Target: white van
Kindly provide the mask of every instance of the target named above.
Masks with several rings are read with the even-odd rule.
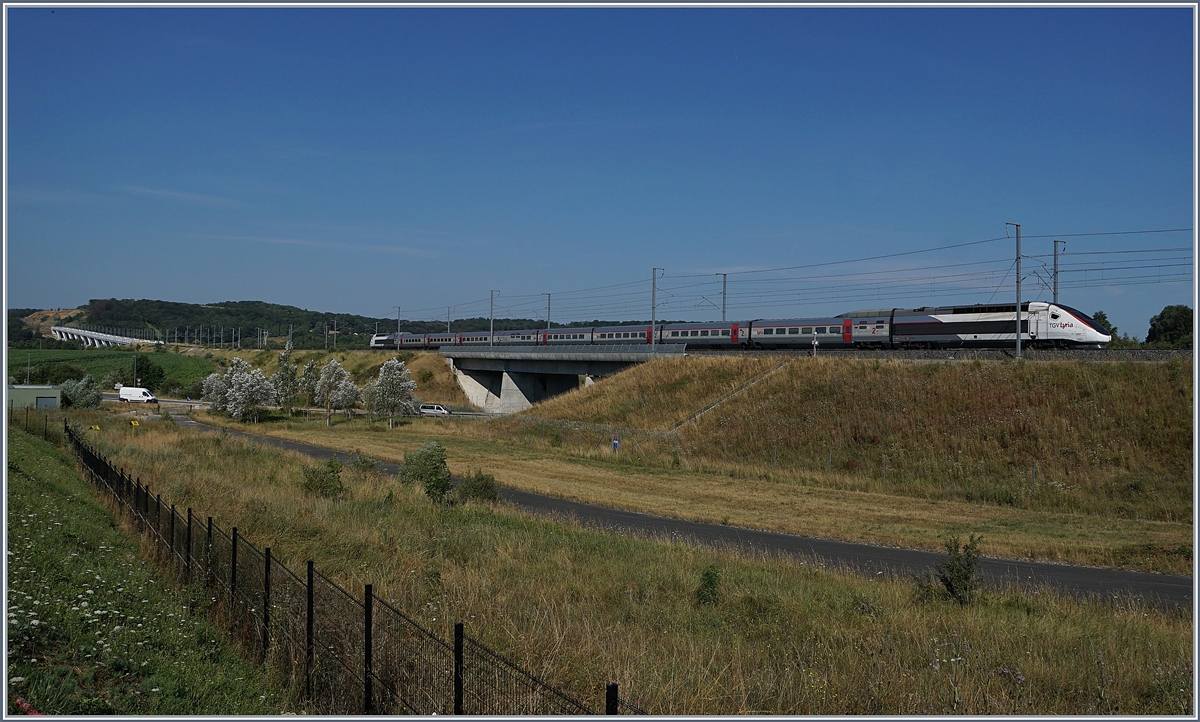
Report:
[[[436,416],[448,416],[451,412],[441,405],[435,404],[422,404],[419,410],[421,415]]]
[[[148,389],[137,387],[126,387],[122,386],[119,390],[119,397],[121,401],[128,402],[153,403],[157,403],[158,399],[149,392]]]

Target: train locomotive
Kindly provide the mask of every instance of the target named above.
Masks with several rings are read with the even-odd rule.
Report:
[[[1007,348],[1015,345],[1015,304],[978,305],[862,310],[826,317],[649,325],[495,331],[418,334],[376,334],[371,338],[371,349],[434,349],[446,346],[532,346],[580,345],[601,346],[656,343],[711,349],[848,348],[871,349],[939,348]],[[1065,305],[1042,302],[1028,302],[1021,305],[1020,332],[1023,346],[1037,348],[1102,348],[1112,340],[1109,330],[1086,314]]]

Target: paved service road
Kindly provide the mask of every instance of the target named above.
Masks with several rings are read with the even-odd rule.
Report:
[[[721,525],[694,522],[614,509],[509,489],[501,489],[502,498],[515,506],[537,513],[573,518],[587,525],[658,538],[669,538],[724,547],[801,557],[826,567],[844,567],[869,575],[911,576],[931,571],[936,564],[947,559],[944,553],[931,552],[821,539]],[[984,558],[980,563],[985,580],[994,585],[1049,586],[1077,597],[1138,597],[1165,607],[1186,607],[1192,605],[1194,584],[1191,577],[1024,561]],[[305,454],[316,459],[326,459],[336,453],[346,456],[350,453],[229,429],[229,434]],[[179,425],[208,430],[216,429],[176,414]],[[381,466],[390,473],[398,473],[399,465],[381,462]]]

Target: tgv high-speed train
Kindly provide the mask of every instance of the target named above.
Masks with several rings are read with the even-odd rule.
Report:
[[[701,348],[1006,348],[1014,345],[1015,304],[1003,304],[863,310],[826,317],[670,324],[640,327],[624,326],[497,331],[490,339],[492,345],[612,345],[652,343],[681,344]],[[1065,305],[1031,301],[1021,305],[1021,344],[1031,347],[1101,348],[1112,339],[1108,329],[1084,313]],[[400,334],[378,334],[372,337],[370,347],[382,349],[426,349],[447,346],[489,346],[488,331],[426,334]]]

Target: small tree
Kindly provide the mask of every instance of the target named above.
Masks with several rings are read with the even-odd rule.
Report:
[[[316,368],[315,361],[310,360],[305,365],[297,381],[297,395],[304,403],[306,407],[312,405],[316,399],[316,390],[319,380],[319,373]]]
[[[227,386],[223,377],[218,372],[212,372],[204,381],[201,399],[210,402],[210,411],[214,413],[224,413],[226,409],[226,400]]]
[[[298,369],[291,361],[293,349],[290,339],[279,357],[279,369],[271,376],[270,381],[275,393],[276,401],[283,410],[292,416],[292,410],[300,390],[300,380],[297,375]]]
[[[944,588],[947,595],[952,599],[963,605],[971,604],[976,599],[980,585],[979,576],[979,537],[972,535],[967,544],[962,545],[959,537],[954,536],[945,544],[949,559],[945,562],[935,566],[936,573]]]
[[[445,448],[437,442],[428,442],[415,451],[405,455],[402,471],[402,482],[422,484],[427,495],[436,503],[444,502],[452,486],[451,475],[447,465]]]
[[[403,362],[396,359],[390,359],[381,366],[376,383],[377,387],[377,394],[376,403],[379,409],[388,414],[389,422],[389,428],[394,428],[394,417],[396,413],[416,414],[416,408],[412,399],[412,395],[416,388],[416,383],[411,380],[409,371]]]
[[[86,375],[80,380],[67,380],[61,384],[61,391],[64,398],[71,407],[90,408],[98,407],[102,397],[100,384],[90,375]]]
[[[248,371],[240,369],[234,373],[232,368],[226,379],[227,388],[225,404],[231,416],[236,419],[257,422],[264,406],[275,403],[275,389],[259,368]]]
[[[356,402],[360,392],[350,379],[349,375],[336,359],[331,358],[321,371],[316,387],[316,401],[325,408],[327,425],[331,425],[332,414],[334,410],[348,408]]]
[[[371,380],[366,383],[361,391],[360,400],[363,406],[368,412],[370,421],[373,425],[375,413],[378,411],[378,386],[376,380]]]

